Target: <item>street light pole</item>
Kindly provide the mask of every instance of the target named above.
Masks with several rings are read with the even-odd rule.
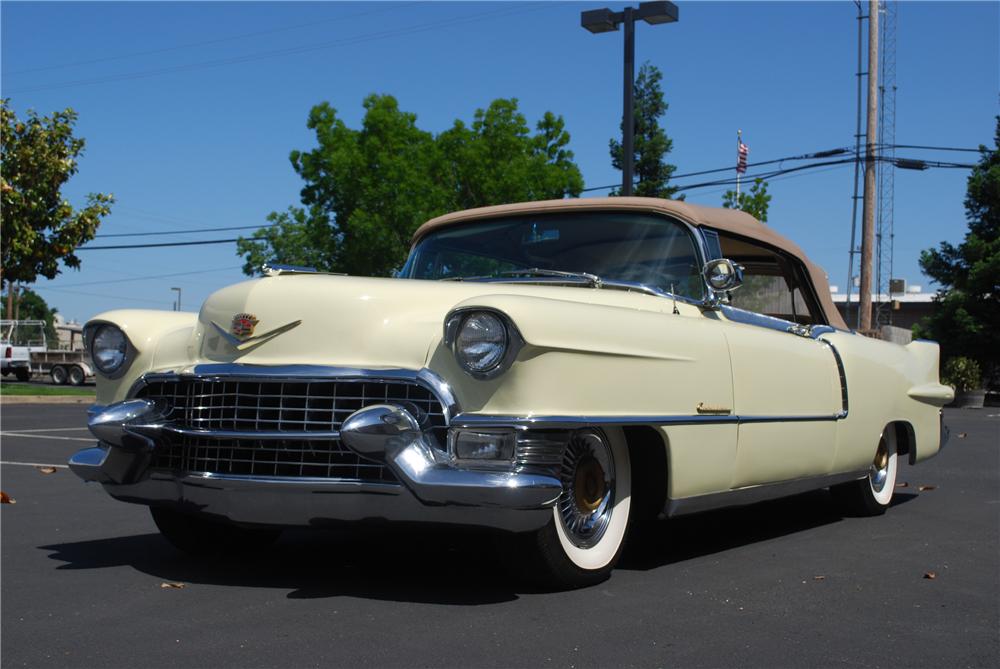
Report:
[[[175,305],[175,311],[181,311],[181,287],[172,287],[171,290],[176,291],[177,295],[177,299]]]
[[[634,48],[635,44],[634,33],[634,16],[633,8],[627,7],[623,11],[624,35],[623,124],[622,159],[622,196],[633,196],[634,148]]]
[[[593,33],[617,31],[619,26],[624,24],[624,65],[623,88],[622,146],[622,195],[629,196],[633,194],[634,152],[634,78],[635,20],[643,20],[652,25],[677,21],[679,15],[677,6],[671,2],[663,1],[641,2],[637,8],[627,6],[622,12],[613,12],[607,8],[581,12],[581,26]]]

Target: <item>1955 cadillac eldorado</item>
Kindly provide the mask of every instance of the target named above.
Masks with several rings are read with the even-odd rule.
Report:
[[[125,310],[104,313],[86,324],[85,337],[100,376],[88,426],[99,443],[72,456],[70,466],[83,480],[100,482],[115,499],[148,505],[159,530],[177,547],[194,553],[271,542],[282,528],[372,520],[413,521],[495,528],[548,583],[570,588],[599,581],[614,568],[630,526],[643,516],[674,516],[827,487],[853,514],[882,514],[890,504],[901,459],[913,464],[935,455],[944,442],[940,408],[954,397],[952,389],[938,382],[938,344],[920,340],[903,347],[850,332],[833,304],[825,275],[797,246],[743,212],[656,199],[624,197],[525,203],[464,211],[432,219],[416,231],[408,259],[396,279],[351,277],[280,266],[265,268],[264,276],[216,291],[195,313]]]

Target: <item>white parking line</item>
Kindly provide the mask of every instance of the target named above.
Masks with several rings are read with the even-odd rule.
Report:
[[[18,432],[0,432],[0,437],[12,437],[29,438],[55,440],[63,440],[85,442],[92,442],[95,440],[91,438],[69,437],[65,437],[52,435],[36,434],[26,434]]]
[[[13,430],[13,432],[20,433],[37,433],[63,431],[85,431],[89,429],[85,426],[81,427],[73,427],[51,428],[29,429],[19,429]]]
[[[68,465],[62,464],[39,463],[25,462],[4,461],[0,461],[0,465],[19,465],[23,466],[46,467],[50,467],[64,469],[68,468]]]

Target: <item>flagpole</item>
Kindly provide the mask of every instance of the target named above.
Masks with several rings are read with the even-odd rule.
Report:
[[[738,129],[737,152],[737,160],[736,193],[736,198],[737,204],[739,201],[740,187],[740,183],[741,173],[739,168],[740,156],[740,147],[742,143],[741,138],[741,129]]]

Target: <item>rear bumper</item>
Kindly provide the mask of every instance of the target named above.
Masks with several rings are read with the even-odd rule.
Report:
[[[176,428],[156,422],[156,407],[149,401],[135,400],[92,411],[89,428],[101,440],[96,447],[81,450],[69,460],[70,469],[84,480],[100,482],[115,499],[213,516],[242,524],[282,526],[322,526],[346,521],[379,520],[470,525],[516,531],[539,529],[548,522],[561,491],[561,482],[552,475],[517,468],[481,470],[460,468],[429,444],[414,418],[403,406],[377,405],[361,409],[344,421],[338,438],[362,457],[387,464],[401,484],[393,484],[310,478],[268,478],[149,470],[149,463],[158,442]]]

